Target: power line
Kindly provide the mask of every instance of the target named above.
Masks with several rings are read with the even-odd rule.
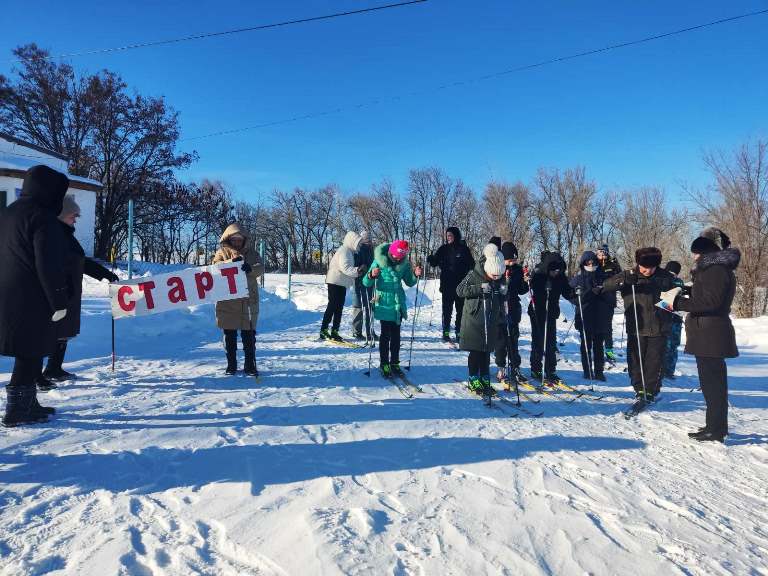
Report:
[[[199,136],[182,139],[182,142],[233,134],[341,113],[347,111],[374,106],[386,101],[394,102],[403,98],[421,95],[436,91],[459,87],[481,82],[516,73],[597,54],[650,42],[722,24],[760,15],[768,14],[768,9],[765,9],[713,21],[639,39],[610,45],[600,48],[545,60],[463,80],[438,85],[430,88],[360,103],[353,105],[298,115],[291,117],[240,128],[219,131]]]
[[[103,54],[179,43],[227,35],[258,31],[275,28],[361,14],[408,6],[427,2],[429,0],[410,0],[401,2],[367,8],[305,18],[291,20],[224,31],[205,33],[170,39],[137,43],[116,47],[48,56],[46,59],[71,58],[90,55]],[[18,58],[7,62],[19,62]]]

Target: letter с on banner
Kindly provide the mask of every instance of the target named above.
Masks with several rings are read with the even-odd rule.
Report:
[[[197,305],[213,303],[217,301],[249,297],[246,274],[240,269],[240,263],[223,263],[209,266],[188,268],[177,272],[146,277],[110,284],[110,295],[112,314],[115,319],[153,314]]]

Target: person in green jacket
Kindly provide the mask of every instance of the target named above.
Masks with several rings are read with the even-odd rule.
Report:
[[[465,299],[460,334],[460,349],[468,351],[469,389],[477,393],[491,393],[490,375],[490,353],[495,350],[499,325],[505,322],[504,304],[507,288],[504,278],[505,268],[504,258],[495,244],[487,244],[483,250],[483,254],[474,267],[459,284],[456,290],[458,296]]]
[[[379,320],[381,325],[379,338],[380,370],[385,379],[402,374],[399,357],[401,336],[401,322],[407,318],[407,303],[403,283],[410,287],[415,285],[422,272],[421,266],[416,266],[413,270],[407,258],[409,250],[408,242],[404,240],[396,240],[391,243],[379,244],[374,251],[374,260],[362,281],[365,286],[374,288],[374,294],[371,303],[373,307],[373,317]]]

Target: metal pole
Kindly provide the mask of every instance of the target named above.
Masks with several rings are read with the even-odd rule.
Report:
[[[636,338],[638,349],[638,357],[640,365],[641,379],[643,390],[643,401],[647,403],[647,393],[644,372],[639,330],[639,324],[637,316],[637,310],[635,286],[633,283],[631,286],[632,290],[634,315],[636,330]]]
[[[291,302],[291,294],[292,268],[291,264],[292,256],[292,248],[289,244],[288,251],[288,301]]]
[[[265,248],[265,244],[263,238],[261,241],[260,239],[259,249],[259,253],[262,265],[265,265],[264,254]],[[261,281],[261,287],[264,288],[265,282],[265,274],[262,274]]]
[[[370,377],[371,373],[372,359],[372,353],[374,346],[375,342],[371,335],[371,342],[369,346],[368,371],[363,374]],[[373,326],[373,307],[374,305],[371,301],[370,295],[368,298],[367,305],[370,321],[370,327],[369,334],[372,334]],[[374,278],[374,283],[373,290],[374,298],[376,291],[376,278]]]
[[[586,338],[586,329],[581,297],[581,289],[577,287],[577,293],[579,308],[579,312],[582,325],[582,345],[587,356],[591,385],[589,390],[594,390],[594,374],[592,362],[592,349],[589,345],[589,343]],[[575,314],[574,316],[574,322],[575,320]]]
[[[128,204],[128,278],[132,280],[133,268],[133,237],[134,215],[134,203],[133,199],[129,199]]]
[[[419,308],[419,282],[420,278],[417,277],[415,298],[414,302],[415,306],[414,314],[412,324],[412,329],[411,333],[410,342],[408,362],[406,369],[410,371],[411,367],[411,363],[415,330],[415,325],[418,314]]]
[[[543,334],[544,338],[543,343],[543,360],[542,383],[543,385],[546,378],[547,352],[548,321],[548,309],[550,297],[550,293],[551,289],[549,281],[547,281],[546,288],[545,314],[544,321],[544,330]]]

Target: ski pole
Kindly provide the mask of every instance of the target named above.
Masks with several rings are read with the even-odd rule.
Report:
[[[577,288],[576,292],[579,306],[579,313],[581,320],[582,346],[587,357],[590,377],[590,390],[594,391],[594,375],[592,361],[592,350],[586,338],[585,319],[583,312],[583,309],[581,297],[581,288]]]
[[[411,367],[412,354],[413,348],[415,329],[415,325],[418,314],[419,308],[419,279],[417,276],[416,281],[416,291],[414,303],[415,303],[415,309],[413,317],[411,334],[410,341],[408,363],[406,370],[410,371]]]
[[[506,346],[505,346],[507,353],[507,378],[511,377],[513,368],[512,367],[511,344],[511,340],[512,338],[510,328],[509,309],[509,305],[508,301],[505,301],[505,322],[507,338]],[[517,405],[520,406],[521,404],[519,390],[519,382],[515,373],[515,390],[517,397]]]
[[[644,372],[639,330],[639,324],[637,314],[637,309],[635,285],[631,284],[633,300],[634,317],[636,329],[636,337],[638,349],[638,357],[640,365],[640,369],[643,392],[643,398],[644,402],[647,402],[647,393]]]
[[[544,374],[546,374],[547,356],[547,347],[548,325],[548,311],[550,296],[551,286],[548,280],[547,282],[546,287],[545,315],[544,320],[544,330],[543,337],[544,335],[543,348],[543,360]],[[544,378],[543,376],[542,383],[543,383]]]
[[[367,306],[371,325],[371,331],[372,333],[374,317],[373,316],[373,304],[370,297],[369,297],[367,302]],[[373,343],[376,341],[372,341],[371,345],[369,347],[368,370],[364,374],[370,377],[371,373],[372,359]],[[376,280],[374,277],[374,296],[375,298],[376,286]]]

